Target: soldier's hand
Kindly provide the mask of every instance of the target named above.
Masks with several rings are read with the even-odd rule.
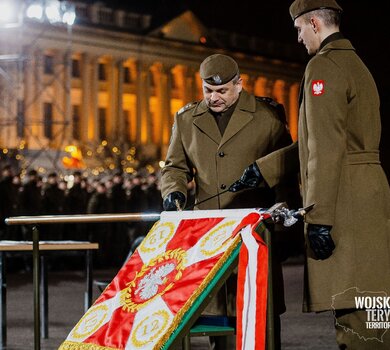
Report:
[[[178,191],[177,191],[170,193],[164,198],[163,203],[163,207],[165,211],[175,211],[183,209],[186,201],[186,198],[184,194]]]
[[[317,258],[322,260],[326,259],[331,256],[334,249],[335,249],[335,245],[331,236],[330,232],[332,228],[331,226],[310,224],[308,226],[308,238],[310,246],[314,254]]]
[[[235,182],[229,187],[229,191],[232,192],[237,192],[247,188],[254,188],[258,187],[258,186],[263,179],[263,177],[256,163],[253,163],[244,170],[243,174],[240,179]]]

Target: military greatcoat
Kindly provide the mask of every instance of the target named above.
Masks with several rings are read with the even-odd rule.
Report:
[[[222,137],[215,120],[204,101],[189,104],[176,114],[171,140],[167,154],[165,166],[162,171],[162,197],[164,197],[175,190],[187,194],[187,182],[194,178],[196,185],[196,202],[202,201],[225,190],[234,182],[240,178],[245,168],[261,157],[290,143],[291,139],[283,123],[279,119],[276,109],[261,99],[242,91],[239,100],[226,129]],[[263,188],[236,193],[227,192],[198,206],[198,209],[240,208],[263,207],[274,204],[274,199],[270,199],[269,189]]]
[[[304,205],[315,204],[314,208],[306,217],[306,223],[332,226],[331,234],[336,247],[332,255],[326,260],[317,260],[307,246],[307,263],[305,277],[305,294],[304,311],[317,311],[350,308],[357,308],[350,291],[354,290],[390,293],[390,192],[388,182],[380,164],[379,149],[381,130],[378,92],[372,75],[357,55],[349,40],[339,39],[327,43],[309,62],[305,72],[300,101],[298,141],[302,191]],[[260,160],[258,164],[267,182],[271,186],[278,182],[281,167],[287,168],[294,158],[294,145]]]

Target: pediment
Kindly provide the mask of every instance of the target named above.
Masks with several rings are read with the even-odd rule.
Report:
[[[202,37],[207,38],[207,29],[200,21],[192,12],[188,10],[172,20],[158,28],[153,31],[150,35],[153,36],[163,37],[167,39],[189,42],[195,43],[199,43]]]

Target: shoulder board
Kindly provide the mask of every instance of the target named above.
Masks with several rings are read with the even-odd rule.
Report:
[[[255,96],[256,100],[262,102],[263,102],[275,109],[279,119],[282,123],[286,124],[287,122],[284,106],[273,99],[269,97]]]
[[[264,102],[276,108],[279,104],[278,102],[277,102],[273,99],[269,97],[255,96],[256,100],[262,102]]]
[[[181,108],[177,113],[179,115],[195,107],[198,103],[199,102],[191,102]]]

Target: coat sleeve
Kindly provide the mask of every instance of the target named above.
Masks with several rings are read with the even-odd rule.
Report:
[[[337,64],[329,58],[319,55],[309,62],[305,74],[304,97],[304,113],[306,117],[307,129],[307,170],[305,175],[307,184],[305,192],[305,204],[315,204],[313,209],[306,217],[306,222],[315,224],[334,225],[335,210],[343,164],[347,149],[347,137],[346,132],[348,100],[347,101],[348,82],[343,72]],[[317,84],[323,84],[319,91]]]
[[[257,160],[257,164],[261,172],[261,173],[269,187],[273,187],[277,185],[283,181],[288,177],[295,176],[299,173],[299,163],[298,146],[297,141],[287,146],[277,150]]]
[[[175,117],[175,121],[172,129],[172,133],[170,143],[168,149],[164,168],[162,169],[161,188],[162,197],[165,198],[170,192],[178,191],[187,196],[187,183],[193,179],[193,171],[183,146],[180,128],[180,118],[183,117],[176,113]]]
[[[298,149],[297,144],[292,142],[291,136],[289,132],[283,105],[273,103],[271,104],[275,118],[271,128],[269,137],[270,141],[270,146],[268,150],[268,155],[256,160],[257,165],[258,165],[267,185],[271,188],[279,184],[292,177],[296,178],[299,171]]]

